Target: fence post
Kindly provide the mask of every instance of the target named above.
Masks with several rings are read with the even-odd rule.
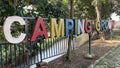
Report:
[[[37,40],[37,42],[40,42],[40,60],[42,63],[42,48],[41,50],[42,46],[41,48],[41,43],[43,39],[42,37],[38,37]]]
[[[30,68],[29,61],[29,56],[30,52],[28,48],[26,47],[28,44],[28,21],[29,20],[25,19],[26,23],[25,28],[26,37],[25,42],[26,40],[25,44],[25,48],[26,58],[26,68]]]

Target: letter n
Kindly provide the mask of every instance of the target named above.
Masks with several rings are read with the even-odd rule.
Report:
[[[84,29],[84,24],[85,20],[83,18],[82,23],[79,18],[78,23],[78,34],[83,34],[85,32]]]

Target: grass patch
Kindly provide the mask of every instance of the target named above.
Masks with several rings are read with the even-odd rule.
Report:
[[[97,65],[105,65],[104,60],[103,62],[102,60],[98,62]]]
[[[112,39],[120,39],[120,31],[118,29],[114,29],[116,30],[113,30]],[[105,37],[108,41],[111,37],[111,34],[109,33],[107,33]]]

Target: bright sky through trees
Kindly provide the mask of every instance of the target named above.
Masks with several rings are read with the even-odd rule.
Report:
[[[116,21],[120,21],[120,15],[119,17],[116,13],[112,13],[111,16],[112,19]]]

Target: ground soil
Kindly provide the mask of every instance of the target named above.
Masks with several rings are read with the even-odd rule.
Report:
[[[89,65],[93,63],[98,59],[108,52],[108,51],[114,47],[119,45],[120,43],[120,32],[119,30],[115,30],[114,34],[112,39],[114,40],[107,40],[110,39],[110,33],[107,33],[106,31],[106,39],[108,39],[102,42],[100,39],[96,38],[100,35],[94,35],[95,39],[93,38],[94,40],[91,41],[91,48],[92,48],[91,50],[94,55],[95,53],[95,57],[92,59],[87,59],[84,57],[88,52],[89,46],[88,48],[89,44],[88,42],[84,43],[86,44],[80,45],[78,43],[74,46],[76,47],[74,51],[72,51],[71,56],[71,62],[67,61],[66,61],[65,57],[67,56],[65,55],[55,60],[50,62],[46,65],[45,66],[43,65],[44,66],[39,68],[88,68]],[[79,42],[80,40],[81,39],[77,39],[76,42]],[[98,40],[95,40],[96,39]]]
[[[48,63],[47,67],[44,68],[86,68],[91,64],[95,62],[95,60],[99,59],[99,58],[109,51],[109,50],[115,46],[117,46],[119,42],[120,41],[113,41],[115,40],[111,41],[110,40],[108,41],[109,40],[102,42],[99,40],[93,40],[91,46],[92,44],[92,53],[96,55],[94,59],[87,59],[83,56],[87,53],[88,53],[88,43],[86,43],[80,46],[76,49],[73,51],[72,50],[71,58],[72,56],[71,62],[66,61],[65,59],[65,55],[49,63]]]

